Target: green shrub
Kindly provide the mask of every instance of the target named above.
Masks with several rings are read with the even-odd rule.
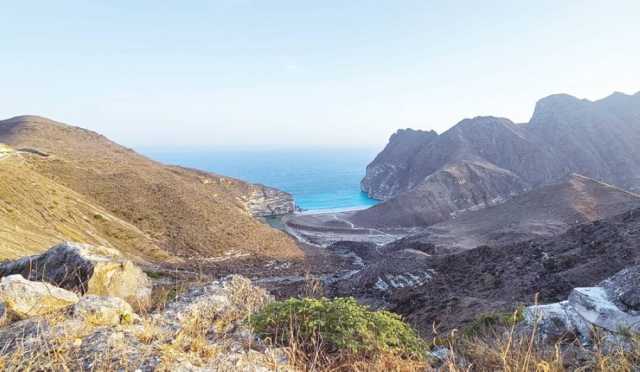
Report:
[[[269,339],[279,346],[289,346],[295,344],[303,348],[312,348],[321,345],[324,353],[345,352],[356,354],[392,353],[409,358],[423,358],[426,349],[424,343],[410,326],[403,322],[398,315],[385,311],[371,311],[360,305],[353,298],[321,299],[306,298],[302,299],[293,298],[272,303],[250,318],[250,324],[258,335]]]

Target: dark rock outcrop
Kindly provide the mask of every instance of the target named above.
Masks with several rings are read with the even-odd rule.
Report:
[[[383,152],[379,153],[374,161],[367,166],[367,175],[362,181],[361,186],[363,190],[368,192],[371,197],[379,199],[384,199],[389,195],[394,195],[401,190],[405,189],[407,186],[401,183],[407,180],[410,162],[413,156],[424,146],[439,136],[435,131],[424,131],[409,129],[399,130],[399,131],[392,135],[387,146]]]
[[[426,334],[431,333],[434,322],[444,330],[462,327],[484,313],[498,311],[511,311],[518,304],[533,304],[537,293],[540,304],[565,300],[573,288],[593,286],[624,268],[640,263],[640,208],[617,216],[573,227],[566,232],[558,236],[493,247],[484,246],[454,254],[444,255],[433,255],[415,250],[411,246],[401,247],[375,264],[368,266],[347,280],[337,284],[335,290],[338,295],[350,294],[364,299],[381,297],[385,299],[388,308],[403,315],[413,324]],[[412,275],[417,277],[416,273],[428,273],[425,280],[408,282]],[[381,285],[380,279],[388,283],[392,279],[401,284],[394,287]],[[633,303],[631,292],[626,301]]]
[[[640,94],[630,96],[618,93],[598,101],[581,100],[567,95],[555,95],[539,100],[529,124],[516,124],[506,119],[491,117],[479,117],[462,121],[441,135],[418,136],[394,135],[385,149],[367,168],[367,174],[362,182],[362,189],[370,195],[387,202],[356,214],[353,221],[365,225],[404,226],[417,224],[428,225],[445,220],[458,211],[483,207],[497,203],[529,189],[560,181],[572,173],[578,173],[631,191],[640,189]]]

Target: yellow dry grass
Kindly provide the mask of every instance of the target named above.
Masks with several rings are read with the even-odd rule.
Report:
[[[34,171],[21,155],[16,154],[0,162],[0,259],[13,259],[41,252],[60,242],[65,240],[99,245],[116,248],[129,257],[138,261],[166,262],[172,260],[170,255],[162,249],[149,237],[133,225],[116,217],[104,209],[92,203],[81,195],[63,186],[56,183]]]
[[[302,258],[302,252],[291,237],[258,221],[249,214],[242,199],[251,191],[251,186],[238,180],[183,168],[167,166],[148,159],[93,132],[59,123],[41,117],[20,117],[0,122],[0,141],[18,149],[35,149],[50,156],[29,155],[25,154],[24,158],[34,172],[81,195],[90,204],[104,208],[104,216],[114,216],[136,227],[160,246],[173,254],[186,257],[199,256],[216,256],[232,250],[247,252],[260,256],[280,258]],[[67,233],[77,234],[75,230]]]

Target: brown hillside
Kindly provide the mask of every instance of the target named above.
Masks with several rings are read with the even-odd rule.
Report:
[[[239,251],[267,257],[290,257],[302,255],[293,240],[286,235],[259,222],[249,214],[240,199],[251,187],[244,182],[212,174],[164,165],[144,157],[107,139],[97,133],[34,116],[22,116],[0,122],[0,141],[18,149],[34,149],[50,156],[30,156],[26,160],[37,172],[83,195],[106,209],[111,213],[133,224],[156,241],[163,248],[179,256],[216,256],[231,251]]]
[[[37,253],[63,240],[70,240],[116,248],[137,261],[148,261],[159,262],[176,261],[168,253],[157,246],[154,241],[133,225],[114,216],[104,209],[93,204],[77,193],[56,183],[32,170],[30,166],[22,154],[4,149],[0,147],[0,259],[12,259]]]

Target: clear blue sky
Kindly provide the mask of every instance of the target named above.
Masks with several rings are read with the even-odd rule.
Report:
[[[528,120],[537,99],[559,91],[590,99],[602,98],[615,90],[633,94],[640,89],[640,1],[541,0],[533,1],[275,1],[226,0],[222,1],[23,1],[6,2],[0,11],[0,118],[23,114],[37,114],[96,130],[128,146],[316,145],[337,146],[383,145],[396,128],[410,127],[443,131],[465,117],[492,114],[520,122]]]

